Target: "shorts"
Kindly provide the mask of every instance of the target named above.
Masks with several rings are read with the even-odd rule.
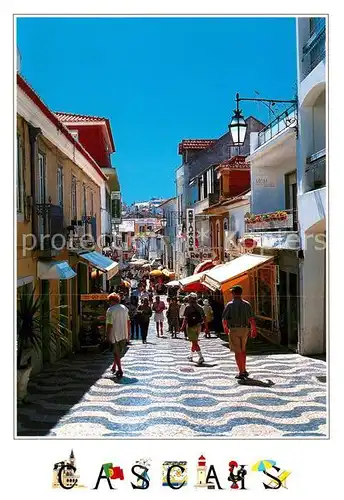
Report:
[[[125,354],[127,349],[127,339],[124,339],[113,343],[112,346],[112,352],[118,351],[119,355],[121,359]]]
[[[154,320],[157,324],[159,322],[163,322],[164,320],[164,314],[162,313],[155,313],[154,318]]]
[[[230,350],[235,353],[239,353],[247,351],[246,350],[246,345],[249,334],[249,329],[246,327],[232,327],[234,328],[230,328],[229,341],[230,346]]]
[[[198,339],[199,334],[201,330],[201,325],[196,325],[190,327],[188,326],[186,330],[187,332],[188,339],[191,341],[197,341]]]

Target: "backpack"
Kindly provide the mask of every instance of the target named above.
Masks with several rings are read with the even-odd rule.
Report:
[[[189,308],[187,312],[187,323],[189,327],[191,327],[202,323],[203,321],[203,317],[201,312],[199,308],[194,306],[189,306]]]

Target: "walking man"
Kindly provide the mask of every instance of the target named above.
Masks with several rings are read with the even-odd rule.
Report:
[[[185,309],[184,314],[184,319],[182,329],[186,327],[187,336],[191,343],[191,352],[188,358],[189,361],[193,361],[193,354],[197,353],[199,358],[198,360],[198,364],[202,364],[204,360],[198,341],[199,333],[200,333],[202,324],[204,320],[204,313],[203,309],[197,302],[197,293],[191,293],[188,300],[189,302]]]
[[[249,333],[249,327],[251,327],[251,337],[255,338],[257,334],[255,319],[253,315],[252,308],[250,303],[242,299],[242,294],[243,290],[241,286],[237,285],[232,288],[233,300],[228,303],[225,308],[222,316],[222,320],[224,331],[229,337],[230,349],[234,352],[237,365],[240,373],[236,376],[237,379],[244,380],[248,378],[249,374],[246,370],[246,346]]]
[[[129,336],[130,324],[128,309],[122,304],[120,304],[120,295],[113,293],[108,296],[108,300],[110,304],[106,314],[106,330],[109,341],[112,345],[114,356],[114,362],[111,371],[116,374],[117,378],[123,378],[123,373],[121,365],[121,358],[125,355],[127,342]]]

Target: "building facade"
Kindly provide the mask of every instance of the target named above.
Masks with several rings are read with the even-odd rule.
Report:
[[[109,260],[103,261],[99,244],[101,240],[101,191],[108,180],[96,161],[47,106],[21,75],[17,74],[17,148],[16,152],[17,212],[17,289],[18,293],[28,290],[35,291],[36,296],[47,297],[40,315],[47,318],[42,331],[42,351],[33,354],[33,370],[38,371],[42,365],[78,348],[80,319],[80,294],[91,292],[94,284],[94,271],[100,269],[109,279],[116,271],[116,263]],[[65,325],[70,332],[66,344],[52,342],[49,323],[53,320],[54,308],[64,306]]]
[[[327,205],[326,172],[326,23],[326,17],[310,18],[303,17],[297,19],[297,58],[298,80],[298,124],[299,134],[297,142],[297,192],[302,258],[300,270],[300,294],[302,299],[300,323],[299,350],[300,354],[318,354],[326,352],[326,227]]]

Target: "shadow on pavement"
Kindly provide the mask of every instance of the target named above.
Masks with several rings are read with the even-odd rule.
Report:
[[[247,355],[263,355],[294,354],[294,352],[287,347],[280,345],[271,343],[267,340],[260,336],[256,337],[258,338],[253,339],[249,338],[247,344]],[[226,334],[218,334],[218,338],[222,340],[222,346],[225,347],[230,348],[228,339]]]
[[[238,383],[241,385],[251,386],[264,387],[271,387],[275,385],[269,378],[267,382],[259,381],[261,380],[247,378],[246,380],[238,380]]]
[[[59,421],[63,416],[67,414],[74,405],[78,403],[89,390],[97,382],[112,363],[114,356],[110,353],[99,353],[94,355],[90,354],[74,354],[72,361],[66,358],[46,367],[39,373],[30,379],[28,387],[28,403],[17,403],[17,436],[45,436]]]
[[[134,384],[139,382],[140,381],[136,378],[131,378],[124,376],[120,379],[112,378],[113,382],[117,384],[124,385],[129,385]]]

